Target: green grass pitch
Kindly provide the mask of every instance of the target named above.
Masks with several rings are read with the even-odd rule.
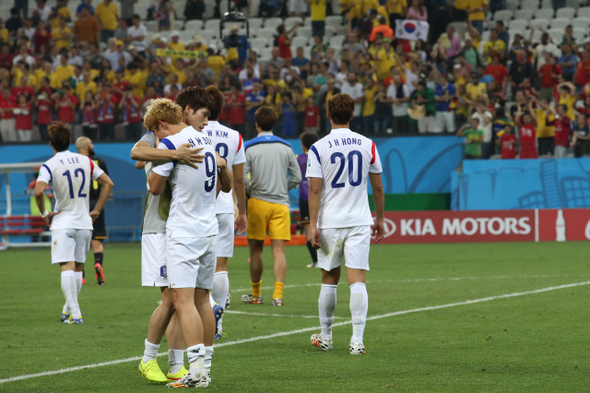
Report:
[[[334,327],[334,351],[325,353],[311,346],[309,337],[320,324],[317,316],[320,270],[304,268],[309,261],[306,247],[287,247],[288,269],[283,308],[270,306],[273,285],[271,253],[266,248],[263,281],[264,305],[241,305],[240,296],[250,290],[246,248],[237,248],[229,266],[233,302],[224,320],[224,336],[214,355],[210,391],[233,392],[590,392],[589,318],[590,284],[535,293],[521,294],[535,290],[590,281],[590,260],[585,242],[573,243],[516,243],[417,245],[377,245],[371,249],[371,270],[368,274],[369,316],[365,332],[366,356],[351,356],[348,352],[351,324]],[[87,283],[79,296],[85,324],[67,326],[58,322],[64,300],[59,285],[59,268],[50,265],[49,249],[0,251],[0,392],[141,392],[162,391],[165,387],[150,384],[138,374],[136,360],[8,382],[8,378],[142,356],[149,317],[160,299],[159,289],[140,287],[140,244],[128,244],[106,244],[105,253],[106,286],[96,286],[91,262],[87,266]],[[344,275],[339,286],[336,322],[349,322],[348,291]],[[167,355],[158,359],[163,370],[167,372]],[[466,304],[462,302],[490,297],[489,301]],[[454,304],[448,307],[426,310],[422,308]],[[494,297],[516,293],[523,295],[500,298]],[[165,339],[160,352],[168,351]]]

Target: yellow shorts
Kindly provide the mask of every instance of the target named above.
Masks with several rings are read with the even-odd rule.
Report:
[[[291,241],[290,218],[290,214],[288,206],[264,201],[250,197],[247,208],[248,213],[247,228],[247,238],[257,240],[265,240],[268,231],[271,239]]]

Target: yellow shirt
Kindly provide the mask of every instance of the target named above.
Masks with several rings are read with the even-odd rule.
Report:
[[[311,21],[325,21],[326,17],[326,0],[310,0],[309,6],[310,4]]]
[[[379,5],[377,8],[378,15],[379,15],[384,18],[387,24],[387,26],[390,26],[389,17],[389,15],[386,8],[383,6]],[[375,21],[377,21],[376,25],[374,21],[374,24],[375,26],[379,25],[378,18],[375,19]]]
[[[187,79],[187,77],[184,71],[184,69],[182,70],[180,70],[173,65],[171,65],[170,68],[170,72],[176,74],[178,78],[178,83],[182,85]],[[169,84],[170,82],[169,74],[167,80]]]
[[[108,72],[106,77],[110,84],[112,85],[115,79],[115,72],[116,71],[112,70]]]
[[[574,109],[574,105],[576,101],[575,97],[571,95],[565,96],[561,96],[560,94],[559,101],[559,105],[563,104],[567,105],[568,109],[567,111],[567,115],[570,119],[571,120],[575,119]]]
[[[481,82],[476,85],[475,85],[471,83],[467,84],[466,88],[466,92],[468,97],[473,100],[475,100],[482,95],[486,93],[487,87],[485,83]]]
[[[94,80],[100,73],[100,71],[95,69],[91,69],[89,72],[90,76],[90,80]]]
[[[467,4],[468,0],[455,0],[454,6],[455,8],[460,10],[464,10],[467,8]]]
[[[74,73],[74,66],[70,65],[65,66],[59,65],[54,73],[51,83],[51,87],[55,89],[60,89],[62,82],[70,78]]]
[[[4,28],[1,28],[0,31],[0,41],[4,42],[8,42],[9,37],[9,33],[8,29]]]
[[[37,81],[37,84],[36,89],[39,89],[40,87],[41,80],[46,77],[51,81],[51,78],[52,74],[48,75],[47,74],[43,69],[37,69],[34,74]]]
[[[277,109],[277,105],[275,104],[282,104],[282,98],[280,93],[275,94],[275,99],[273,103],[272,96],[269,95],[265,97],[265,103],[270,107],[275,111],[276,115],[279,116],[279,113]]]
[[[389,13],[392,14],[401,14],[403,10],[407,8],[407,0],[389,0],[387,3],[387,8]]]
[[[225,60],[222,56],[216,55],[208,57],[208,66],[215,71],[217,77],[219,77],[224,65],[226,64]]]
[[[59,28],[53,29],[52,34],[52,38],[56,38],[55,44],[59,49],[64,48],[65,48],[69,49],[70,47],[71,36],[72,32],[70,28],[66,26],[62,30]],[[64,38],[65,35],[69,35],[69,38]]]
[[[66,7],[62,7],[57,11],[57,15],[52,21],[51,26],[54,30],[55,29],[59,28],[59,21],[61,17],[63,17],[67,19],[65,20],[70,20],[71,19],[71,15],[70,10]]]
[[[341,13],[348,10],[354,6],[354,0],[339,0],[339,4],[340,10]]]
[[[377,75],[379,79],[385,79],[390,76],[390,71],[391,67],[396,66],[397,62],[393,56],[393,50],[391,50],[389,54],[384,51],[386,50],[382,49],[378,52],[378,57],[379,61],[377,63]]]
[[[307,99],[312,96],[314,95],[313,89],[305,87],[301,93],[301,94],[305,99],[305,101],[297,107],[298,111],[303,112],[307,106]]]
[[[237,48],[233,47],[227,49],[227,53],[225,58],[227,63],[233,60],[238,60],[239,58],[239,56]]]
[[[485,0],[467,0],[467,10],[483,7],[487,6],[489,1]],[[481,21],[485,20],[485,12],[483,11],[479,11],[477,12],[469,13],[468,18],[469,21]]]
[[[102,2],[97,5],[95,9],[95,15],[101,22],[103,29],[112,31],[116,30],[117,26],[118,9],[113,0],[107,7],[103,2]]]
[[[97,87],[96,83],[91,80],[90,81],[87,85],[84,81],[79,82],[76,87],[76,94],[79,99],[80,100],[84,100],[86,92],[90,91],[94,94],[98,93],[97,92]]]
[[[277,87],[282,91],[284,91],[286,88],[286,84],[284,80],[274,81],[276,80],[270,79],[265,79],[263,82],[264,85],[268,87],[269,86],[273,86]]]
[[[171,49],[179,51],[181,50],[185,50],[185,46],[183,43],[179,42],[175,43],[171,42],[168,44]]]
[[[554,137],[555,133],[555,127],[547,125],[547,121],[551,121],[554,119],[554,115],[543,110],[538,108],[534,111],[536,112],[537,126],[537,138]]]
[[[370,116],[374,115],[376,107],[376,105],[373,101],[373,99],[378,89],[375,85],[372,89],[365,89],[365,96],[366,98],[363,109],[362,116]]]
[[[137,71],[132,76],[131,74],[126,78],[133,87],[133,92],[134,96],[139,97],[144,97],[144,92],[147,76],[141,71]],[[179,83],[183,83],[180,80]],[[186,80],[186,75],[185,78]]]
[[[379,4],[377,0],[357,0],[354,5],[350,12],[351,16],[361,19],[365,17],[367,13],[367,11],[378,8]]]
[[[494,50],[503,54],[506,50],[506,47],[504,41],[497,39],[495,42],[489,41],[484,45],[484,53],[490,49],[490,48]],[[488,55],[487,60],[487,64],[491,64],[492,62],[492,57]]]

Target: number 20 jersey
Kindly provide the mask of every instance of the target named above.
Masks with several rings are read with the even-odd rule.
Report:
[[[368,199],[367,187],[369,173],[382,173],[382,165],[374,141],[350,130],[341,128],[332,130],[330,134],[313,144],[308,154],[308,159],[306,177],[323,179],[318,222],[318,229],[337,228],[346,228],[373,224]]]
[[[93,180],[97,180],[104,172],[87,157],[67,150],[62,152],[58,152],[41,167],[37,181],[42,181],[52,186],[56,202],[54,211],[59,213],[52,218],[51,230],[64,229],[93,229],[92,220],[89,214],[89,201],[90,187]]]

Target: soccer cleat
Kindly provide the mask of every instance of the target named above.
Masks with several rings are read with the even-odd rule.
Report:
[[[276,298],[272,300],[272,306],[283,306],[283,302],[282,299]]]
[[[224,310],[219,304],[215,303],[213,307],[213,310],[215,318],[215,322],[216,336],[219,334],[222,334],[219,332],[218,325],[219,321],[222,317],[224,312]]]
[[[170,381],[164,374],[161,370],[157,361],[158,360],[151,360],[146,363],[143,363],[143,360],[141,360],[138,369],[139,369],[139,373],[152,383],[158,384],[162,384],[167,383]]]
[[[324,351],[331,351],[333,348],[333,343],[331,339],[327,339],[322,337],[321,333],[316,333],[311,335],[311,341],[312,345],[313,345],[320,348]]]
[[[60,317],[61,322],[63,322],[69,319],[70,319],[71,315],[71,314],[66,313],[62,313],[61,318]]]
[[[351,341],[349,347],[350,354],[355,355],[364,354],[366,353],[364,345],[362,343],[358,343],[354,342]]]
[[[225,309],[229,309],[231,304],[231,294],[229,291],[227,296],[226,303],[226,304],[224,308]]]
[[[82,317],[80,315],[80,318],[72,318],[71,314],[69,317],[69,318],[63,321],[64,324],[83,324],[84,322]]]
[[[210,385],[211,381],[211,373],[209,368],[206,372],[207,383],[208,382]]]
[[[317,267],[317,263],[311,262],[313,263],[311,263],[305,266],[308,268],[315,268]]]
[[[98,285],[104,285],[105,281],[105,278],[103,272],[102,265],[98,263],[97,262],[94,266],[95,270],[96,280]]]
[[[197,376],[193,376],[190,372],[176,382],[168,383],[165,387],[172,388],[206,388],[209,384],[206,371],[203,369]]]
[[[221,333],[217,333],[214,337],[214,340],[218,340],[222,338],[227,336],[227,334],[223,332],[219,332]]]
[[[263,300],[262,295],[256,298],[252,297],[252,294],[248,294],[246,295],[242,295],[241,298],[242,302],[248,304],[263,304]]]
[[[182,367],[177,373],[173,374],[169,371],[167,375],[166,374],[167,379],[173,381],[177,381],[179,380],[186,375],[187,375],[188,371],[183,365]]]

